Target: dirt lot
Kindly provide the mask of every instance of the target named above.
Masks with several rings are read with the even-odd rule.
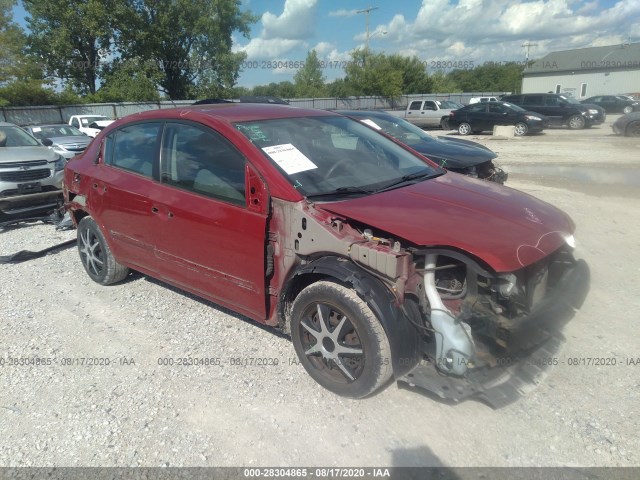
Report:
[[[577,224],[577,254],[589,262],[593,277],[590,295],[581,311],[565,330],[567,339],[558,364],[539,388],[513,405],[497,411],[472,400],[454,406],[394,385],[364,402],[341,399],[320,388],[295,362],[293,346],[286,340],[235,315],[140,275],[112,288],[98,286],[85,275],[75,249],[17,265],[0,265],[0,401],[0,466],[249,466],[258,465],[355,466],[640,466],[640,295],[640,139],[616,138],[610,132],[611,115],[606,125],[578,132],[554,128],[542,135],[498,141],[487,135],[469,137],[492,147],[510,175],[508,185],[543,199],[568,212]],[[55,232],[51,226],[31,225],[0,233],[0,256],[23,249],[39,249],[74,236],[74,232]],[[217,366],[161,366],[157,359],[188,357],[278,359],[278,366],[225,365]],[[51,365],[8,366],[9,358],[56,358]],[[616,365],[579,364],[569,366],[569,359],[615,359]],[[109,359],[110,365],[80,365],[82,358]]]

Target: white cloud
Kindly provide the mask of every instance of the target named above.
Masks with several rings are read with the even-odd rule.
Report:
[[[284,6],[283,12],[278,16],[270,12],[264,13],[262,17],[263,30],[261,36],[264,39],[307,39],[313,36],[317,4],[317,0],[286,0]]]
[[[257,38],[251,40],[247,45],[235,47],[235,51],[243,51],[247,53],[247,59],[262,59],[266,58],[279,59],[283,55],[305,44],[302,40],[284,39],[267,39]]]
[[[335,44],[327,42],[319,42],[316,46],[311,49],[315,50],[319,58],[320,58],[329,52],[335,49]]]
[[[637,36],[640,31],[640,1],[621,0],[608,8],[601,8],[596,0],[542,0],[524,1],[502,0],[424,0],[414,19],[397,14],[388,23],[377,25],[371,32],[388,31],[386,36],[378,35],[375,39],[384,44],[384,52],[391,53],[413,54],[424,60],[475,60],[476,64],[491,60],[524,60],[526,52],[522,45],[526,40],[537,44],[530,52],[531,58],[539,58],[550,51],[606,44],[614,44],[626,39],[623,35],[630,35],[637,40]],[[363,41],[366,35],[362,32],[354,38],[358,41]]]

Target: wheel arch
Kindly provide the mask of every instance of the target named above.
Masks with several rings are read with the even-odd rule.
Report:
[[[421,346],[422,342],[421,335],[407,317],[406,309],[399,305],[395,296],[381,281],[358,266],[349,259],[336,256],[323,256],[295,270],[286,281],[280,295],[278,314],[280,325],[285,333],[290,334],[288,322],[293,301],[304,288],[320,280],[329,280],[354,290],[361,299],[365,301],[382,325],[388,339],[391,350],[393,372],[395,377],[400,377],[411,370],[422,358]]]

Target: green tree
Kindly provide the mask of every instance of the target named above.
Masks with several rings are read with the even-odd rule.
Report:
[[[402,76],[402,87],[401,85],[402,94],[413,94],[430,93],[432,86],[431,82],[427,74],[425,64],[415,56],[409,57],[397,54],[386,57],[386,59],[392,68],[401,72]]]
[[[296,87],[291,81],[283,81],[278,83],[272,82],[267,85],[255,86],[252,90],[251,95],[260,96],[273,96],[285,99],[294,98],[296,97]]]
[[[146,101],[158,101],[160,97],[156,86],[158,78],[153,75],[156,73],[155,69],[145,67],[144,63],[135,61],[117,61],[110,72],[105,77],[104,83],[98,91],[96,95],[96,100],[103,102]]]
[[[515,62],[503,63],[498,62],[494,63],[489,62],[470,70],[455,70],[449,73],[448,77],[460,87],[464,92],[495,91],[512,91],[518,88],[521,82],[523,66]]]
[[[247,54],[231,52],[232,34],[237,31],[248,37],[250,24],[257,20],[252,14],[240,10],[240,0],[125,0],[128,6],[117,13],[119,28],[118,37],[122,58],[126,60],[135,58],[151,62],[159,75],[159,88],[172,99],[188,99],[204,93],[209,94],[221,92],[233,86],[237,80],[240,65]]]
[[[385,96],[394,98],[402,95],[403,81],[403,72],[395,69],[392,64],[384,54],[380,53],[376,54],[372,54],[363,50],[357,50],[352,53],[352,59],[345,68],[346,75],[345,79],[354,95],[378,96]]]
[[[17,67],[22,60],[25,39],[22,30],[13,22],[12,15],[12,9],[15,4],[15,0],[0,0],[0,85],[4,84],[15,79],[18,74]]]
[[[311,97],[321,97],[326,95],[325,79],[322,73],[321,66],[315,49],[308,52],[303,68],[302,66],[294,75],[295,93],[298,98]]]
[[[430,75],[431,89],[431,93],[454,93],[462,91],[457,85],[453,79],[442,71],[440,70]]]
[[[329,97],[344,98],[353,95],[353,93],[349,84],[344,78],[339,78],[327,84],[327,94]]]
[[[28,15],[27,20],[30,32],[29,39],[30,50],[44,67],[46,75],[61,79],[65,83],[70,83],[80,94],[94,94],[113,53],[113,12],[117,10],[119,0],[22,0]]]

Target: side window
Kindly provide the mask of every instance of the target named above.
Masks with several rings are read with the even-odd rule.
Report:
[[[103,158],[103,163],[110,165],[112,165],[113,161],[113,152],[114,140],[115,134],[112,134],[107,137],[105,137],[102,148],[103,148],[102,154]]]
[[[72,125],[77,128],[81,127],[80,126],[79,122],[77,118],[74,118],[72,121]]]
[[[542,106],[543,104],[543,96],[541,95],[526,95],[524,99],[524,104],[527,105],[538,106]]]
[[[489,103],[489,112],[492,113],[504,113],[505,111],[504,107],[502,105],[498,104],[494,104],[490,102]]]
[[[503,101],[506,101],[514,104],[519,105],[523,104],[523,97],[520,95],[516,95],[512,96],[509,96],[504,98]]]
[[[548,106],[558,106],[560,103],[558,97],[552,96],[549,96],[545,97],[545,105]]]
[[[413,101],[410,105],[409,110],[420,110],[422,105],[422,102],[420,101]]]
[[[245,160],[242,154],[225,139],[214,131],[190,125],[189,124],[167,124],[163,138],[161,178],[164,183],[207,196],[224,200],[239,205],[245,205]]]
[[[468,111],[476,113],[479,112],[485,112],[486,110],[487,105],[482,103],[478,103],[471,105],[468,109]]]
[[[152,177],[153,171],[153,166],[157,150],[158,138],[161,127],[161,123],[148,123],[144,124],[134,124],[123,127],[117,130],[112,138],[113,147],[105,143],[105,155],[107,148],[113,148],[110,164],[105,157],[105,162],[113,166],[149,177]]]
[[[437,108],[435,102],[431,101],[426,101],[425,100],[423,109],[426,110],[437,110]]]

